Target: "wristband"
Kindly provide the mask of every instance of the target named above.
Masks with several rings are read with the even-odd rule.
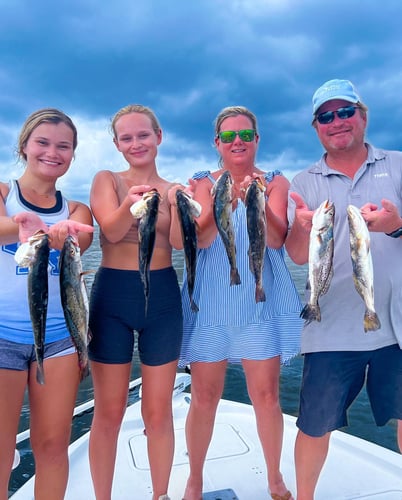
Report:
[[[398,238],[402,236],[402,227],[401,227],[390,233],[385,233],[386,235],[391,237],[394,238]]]

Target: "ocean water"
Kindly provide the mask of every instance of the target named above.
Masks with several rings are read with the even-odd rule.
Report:
[[[396,423],[392,422],[381,428],[377,427],[374,422],[365,390],[364,389],[349,410],[349,426],[343,429],[346,432],[396,451]],[[282,408],[285,413],[296,416],[298,411],[299,393],[303,360],[301,356],[297,356],[289,366],[281,367],[280,396]],[[233,364],[228,367],[223,398],[246,403],[250,403],[241,366]],[[28,440],[17,445],[22,459],[18,468],[13,471],[10,486],[10,494],[17,490],[32,474],[34,469],[34,464]],[[101,254],[98,242],[97,235],[95,235],[93,244],[83,257],[83,266],[86,271],[93,271],[86,274],[86,282],[90,290],[95,272],[99,265]],[[297,266],[287,259],[288,265],[298,291],[303,301],[303,293],[307,272],[306,266]],[[89,412],[74,419],[72,429],[72,441],[90,429],[93,414]],[[77,405],[93,398],[92,382],[90,376],[81,383],[77,401]],[[184,262],[182,252],[174,252],[173,261],[180,283],[182,280]],[[29,427],[29,406],[26,399],[21,413],[20,432]],[[134,356],[132,372],[132,379],[140,376],[138,357]],[[131,400],[135,399],[136,393],[130,395]]]

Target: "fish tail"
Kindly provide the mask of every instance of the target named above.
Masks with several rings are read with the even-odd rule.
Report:
[[[232,268],[230,274],[230,285],[237,285],[241,284],[241,281],[239,273],[237,268]]]
[[[36,381],[41,385],[44,385],[45,383],[44,371],[43,366],[43,361],[41,360],[37,360]]]
[[[378,330],[381,326],[380,320],[379,319],[375,311],[371,311],[367,309],[366,309],[364,317],[364,330],[365,332]]]
[[[301,318],[305,319],[305,324],[307,325],[313,321],[315,320],[316,321],[320,322],[321,320],[321,315],[320,308],[318,304],[306,304],[303,308],[300,314]]]
[[[80,375],[80,381],[84,380],[89,374],[89,367],[88,358],[86,358],[86,360],[81,361],[81,360],[79,361]]]
[[[192,311],[197,312],[199,311],[199,309],[196,303],[195,302],[191,296],[190,301]]]
[[[266,295],[264,290],[262,286],[258,284],[256,285],[255,294],[255,301],[256,303],[261,302],[265,302],[266,300]]]

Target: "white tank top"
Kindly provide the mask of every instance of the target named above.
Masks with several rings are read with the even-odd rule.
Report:
[[[28,268],[20,268],[13,259],[19,243],[14,243],[0,246],[0,274],[1,278],[0,295],[0,338],[15,342],[26,344],[33,344],[33,336],[28,301],[27,284]],[[60,299],[59,278],[59,250],[50,249],[48,273],[49,279],[49,296],[45,340],[47,344],[70,336],[66,327]],[[69,219],[69,210],[67,201],[58,190],[56,196],[56,203],[54,207],[45,209],[33,205],[22,197],[17,181],[11,180],[9,184],[9,193],[5,201],[7,215],[12,216],[22,211],[35,212],[49,226],[59,221]]]

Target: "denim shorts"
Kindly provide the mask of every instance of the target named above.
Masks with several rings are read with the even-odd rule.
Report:
[[[302,432],[313,437],[320,437],[327,433],[344,426],[348,425],[347,410],[358,395],[365,383],[368,397],[377,426],[384,426],[391,418],[402,419],[402,351],[397,344],[389,346],[371,351],[350,351],[309,353],[304,355],[304,364],[300,398],[299,416],[297,420],[297,425]]]
[[[28,370],[32,362],[36,362],[36,358],[34,346],[33,344],[28,344],[16,343],[8,340],[0,339],[0,369],[12,369],[20,371]],[[68,337],[61,340],[46,344],[44,350],[44,359],[70,354],[76,352],[76,350],[70,337]]]
[[[124,364],[132,361],[134,346],[134,331],[138,332],[138,350],[140,359],[143,364],[151,366],[159,366],[178,359],[180,352],[183,330],[181,298],[176,272],[172,267],[151,271],[148,310],[145,316],[144,288],[138,271],[122,270],[100,267],[97,273],[91,290],[89,326],[91,334],[91,340],[88,347],[90,360],[108,364]]]

